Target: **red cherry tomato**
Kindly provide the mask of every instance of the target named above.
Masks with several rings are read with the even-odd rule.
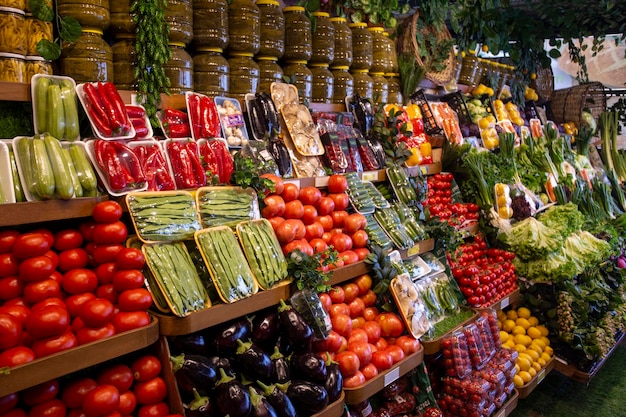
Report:
[[[142,288],[144,285],[145,278],[143,272],[138,269],[127,269],[125,270],[120,270],[116,271],[113,277],[113,285],[116,291],[120,292],[131,289]]]
[[[23,390],[20,394],[23,402],[29,407],[49,401],[55,398],[59,392],[59,388],[60,386],[58,380],[53,379]]]
[[[69,383],[65,384],[62,390],[61,397],[63,401],[69,408],[76,409],[82,407],[85,396],[92,390],[96,388],[98,384],[94,379],[87,377],[76,379],[72,379]]]
[[[88,300],[82,305],[79,311],[79,316],[85,325],[89,327],[98,328],[103,326],[111,321],[115,313],[114,305],[108,300],[101,298],[93,298],[95,299]]]
[[[67,407],[61,400],[57,399],[53,399],[37,405],[36,405],[30,409],[28,413],[28,417],[66,417]]]
[[[86,250],[82,248],[70,248],[72,249],[67,249],[59,253],[59,260],[58,269],[63,272],[75,269],[85,268],[88,264],[89,260],[89,256]]]
[[[165,381],[159,376],[158,376],[147,381],[136,383],[133,389],[138,403],[143,405],[157,403],[163,401],[167,394],[167,387]]]
[[[153,355],[145,355],[135,360],[131,365],[131,369],[133,373],[135,381],[140,382],[145,382],[150,380],[160,375],[162,367],[162,365],[159,358]]]
[[[65,303],[68,311],[71,317],[75,317],[79,315],[80,309],[85,302],[96,298],[95,294],[91,292],[84,292],[86,293],[77,294],[70,296],[65,299]]]
[[[51,243],[48,237],[43,233],[34,233],[27,233],[17,236],[14,241],[11,249],[13,254],[19,259],[25,259],[43,255],[51,249]]]
[[[137,248],[122,248],[117,254],[115,260],[115,267],[120,270],[123,269],[142,269],[145,264],[145,258],[142,251]]]
[[[94,244],[94,248],[92,254],[92,258],[96,265],[108,262],[114,262],[118,253],[125,247],[119,243],[114,243],[112,244]]]
[[[97,382],[101,385],[107,384],[115,386],[121,394],[130,389],[134,380],[133,373],[130,367],[124,364],[118,364],[107,368],[98,374]]]
[[[69,294],[78,294],[88,292],[94,292],[98,285],[98,279],[96,275],[92,270],[83,268],[73,269],[66,272],[63,276],[62,287],[65,292]]]
[[[54,262],[49,256],[41,255],[22,260],[19,265],[19,275],[22,280],[28,282],[32,282],[42,280],[47,278],[54,272],[55,268]]]
[[[125,224],[119,220],[111,223],[99,223],[94,226],[93,237],[95,244],[118,244],[123,243],[126,239],[128,234],[128,230]]]
[[[31,310],[31,314],[25,324],[25,328],[31,336],[37,339],[41,339],[51,337],[56,337],[64,333],[69,328],[70,322],[70,317],[66,308],[59,306],[51,305],[43,308]]]
[[[29,348],[25,346],[15,346],[5,350],[0,354],[0,368],[5,367],[9,368],[31,362],[35,359],[35,355],[33,351]]]
[[[61,297],[61,288],[58,282],[53,279],[48,278],[43,280],[27,283],[24,288],[23,297],[26,302],[33,304],[37,303],[51,297]]]
[[[65,250],[71,249],[78,248],[82,245],[83,241],[83,236],[79,230],[75,229],[67,229],[56,232],[54,236],[54,243],[53,247],[57,252],[61,252]]]
[[[118,308],[122,311],[130,311],[145,310],[149,309],[152,304],[152,297],[150,293],[147,289],[143,288],[138,288],[134,289],[126,290],[119,294],[118,301]]]
[[[117,333],[121,333],[127,331],[146,326],[150,323],[150,317],[147,312],[143,311],[123,312],[120,311],[113,316],[112,323],[115,327]]]
[[[120,402],[117,411],[119,411],[122,416],[127,416],[131,415],[136,408],[137,404],[135,395],[131,389],[127,391],[120,394]]]

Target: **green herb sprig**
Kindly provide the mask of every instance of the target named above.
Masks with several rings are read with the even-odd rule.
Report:
[[[52,61],[57,59],[61,56],[63,42],[73,43],[79,38],[82,33],[82,28],[79,22],[75,18],[67,16],[63,17],[58,14],[58,3],[54,1],[54,11],[45,0],[28,0],[28,6],[30,11],[35,18],[45,22],[55,22],[58,29],[59,36],[53,41],[46,39],[39,40],[36,46],[37,53],[44,58]]]
[[[306,288],[312,289],[318,293],[330,291],[330,279],[332,275],[332,270],[328,270],[329,266],[336,264],[338,257],[337,251],[329,247],[326,251],[309,255],[297,249],[289,253],[287,257],[288,271],[289,276],[293,277],[295,283],[298,290]]]
[[[257,165],[252,158],[243,156],[239,153],[236,153],[233,158],[234,166],[234,170],[231,176],[231,183],[240,186],[244,188],[249,187],[254,188],[261,202],[266,196],[266,191],[274,192],[274,182],[268,178],[263,178],[259,175],[259,171]]]

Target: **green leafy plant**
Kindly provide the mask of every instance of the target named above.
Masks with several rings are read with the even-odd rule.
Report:
[[[238,153],[236,153],[233,158],[234,166],[234,171],[231,177],[231,182],[236,185],[243,187],[243,188],[250,187],[254,188],[261,202],[265,197],[265,193],[267,190],[274,191],[274,184],[272,180],[260,177],[258,168],[253,159],[249,157],[242,156]]]
[[[398,22],[394,13],[407,14],[411,6],[407,3],[400,5],[398,0],[341,0],[332,2],[337,16],[347,16],[351,22],[365,22],[374,25],[383,25],[391,29],[395,28]]]
[[[375,245],[371,247],[371,251],[365,259],[364,262],[368,264],[372,267],[371,274],[373,283],[372,288],[377,297],[376,305],[383,311],[395,311],[397,308],[390,291],[390,281],[398,275],[398,271],[394,266],[389,256],[384,249]]]
[[[425,75],[425,69],[418,64],[416,58],[413,54],[405,53],[400,53],[398,56],[398,60],[402,93],[405,104],[408,103],[410,97],[418,88],[419,84]]]
[[[386,112],[383,104],[378,104],[374,116],[374,122],[372,130],[374,139],[380,142],[383,148],[389,164],[396,164],[401,165],[407,160],[411,153],[405,143],[400,140],[408,131],[408,123],[401,119],[402,111],[393,107]]]
[[[82,28],[79,22],[75,18],[67,16],[63,17],[58,14],[58,7],[57,2],[54,2],[54,10],[50,7],[49,3],[44,0],[28,0],[29,9],[33,16],[38,19],[45,22],[54,22],[58,30],[58,37],[52,41],[45,39],[41,39],[37,44],[36,48],[39,55],[48,60],[56,60],[61,56],[63,42],[74,42],[79,38],[82,33]]]
[[[298,291],[306,288],[312,289],[318,293],[327,292],[330,288],[330,279],[332,275],[332,271],[328,271],[328,267],[336,263],[338,259],[338,253],[334,249],[328,248],[326,251],[309,255],[297,249],[291,252],[287,255],[288,273],[293,278]]]

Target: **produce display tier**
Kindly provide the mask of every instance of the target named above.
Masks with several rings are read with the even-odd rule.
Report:
[[[493,414],[493,417],[505,417],[510,415],[518,405],[519,398],[519,393],[516,388],[512,394],[504,405],[498,410]]]
[[[439,352],[441,348],[441,342],[445,336],[461,328],[470,323],[474,322],[479,315],[476,313],[464,321],[448,331],[447,333],[435,339],[429,341],[421,339],[419,340],[424,348],[424,354],[429,355],[435,354]]]
[[[405,259],[428,252],[433,251],[435,242],[433,238],[430,238],[423,241],[419,242],[414,246],[406,250],[399,250],[402,259]]]
[[[591,380],[604,365],[605,363],[611,356],[619,345],[623,343],[626,336],[626,332],[623,332],[615,344],[604,358],[596,364],[590,372],[583,372],[574,365],[569,363],[564,359],[559,357],[555,357],[555,369],[562,374],[571,379],[577,382],[585,384],[589,383]]]
[[[334,402],[328,405],[325,409],[318,413],[312,415],[312,417],[340,417],[343,415],[345,402],[345,394],[343,391],[340,398]]]
[[[422,345],[418,351],[406,357],[391,368],[380,373],[375,377],[371,379],[361,386],[356,388],[344,388],[345,398],[345,403],[351,405],[357,404],[368,399],[381,390],[422,363],[424,356],[424,347]]]
[[[40,383],[78,371],[138,350],[154,344],[159,338],[159,324],[158,319],[154,319],[148,326],[132,330],[48,356],[37,359],[29,363],[11,368],[8,372],[0,372],[0,397],[31,387]]]
[[[89,197],[75,198],[68,200],[53,200],[15,203],[2,205],[2,216],[0,216],[0,227],[7,226],[13,226],[36,223],[86,217],[90,217],[94,206],[99,202],[109,200],[108,196],[100,196],[98,197]]]
[[[557,362],[555,356],[534,376],[529,383],[517,388],[519,394],[519,398],[522,399],[528,397],[537,386],[539,384],[542,382],[546,375],[550,373],[555,367]]]
[[[473,309],[477,311],[481,311],[489,309],[498,310],[502,310],[509,306],[517,306],[521,299],[521,292],[519,288],[500,299],[495,301],[494,303],[485,307],[475,308]]]

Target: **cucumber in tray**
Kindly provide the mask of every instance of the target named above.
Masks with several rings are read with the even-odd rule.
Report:
[[[393,244],[389,237],[384,230],[377,221],[372,214],[365,214],[367,222],[365,229],[368,235],[369,241],[373,244],[387,250],[392,248]]]
[[[350,199],[350,201],[355,210],[363,214],[375,212],[376,207],[367,186],[362,182],[357,173],[352,172],[344,174],[344,175],[348,183],[347,193]]]
[[[386,171],[389,180],[398,199],[405,204],[409,206],[412,206],[418,203],[418,197],[406,173],[402,167],[396,166],[388,167]]]
[[[406,231],[409,236],[414,242],[418,242],[424,240],[426,237],[426,233],[422,227],[418,222],[413,211],[405,204],[400,201],[395,201],[391,207],[398,216],[402,225],[404,225]]]
[[[415,243],[408,233],[405,227],[394,210],[384,209],[379,209],[374,212],[374,217],[379,224],[391,239],[394,245],[400,249],[410,249]]]
[[[203,227],[209,227],[223,225],[231,227],[235,227],[239,222],[254,219],[259,217],[256,212],[258,212],[256,193],[239,187],[206,187],[198,189],[197,205]]]

